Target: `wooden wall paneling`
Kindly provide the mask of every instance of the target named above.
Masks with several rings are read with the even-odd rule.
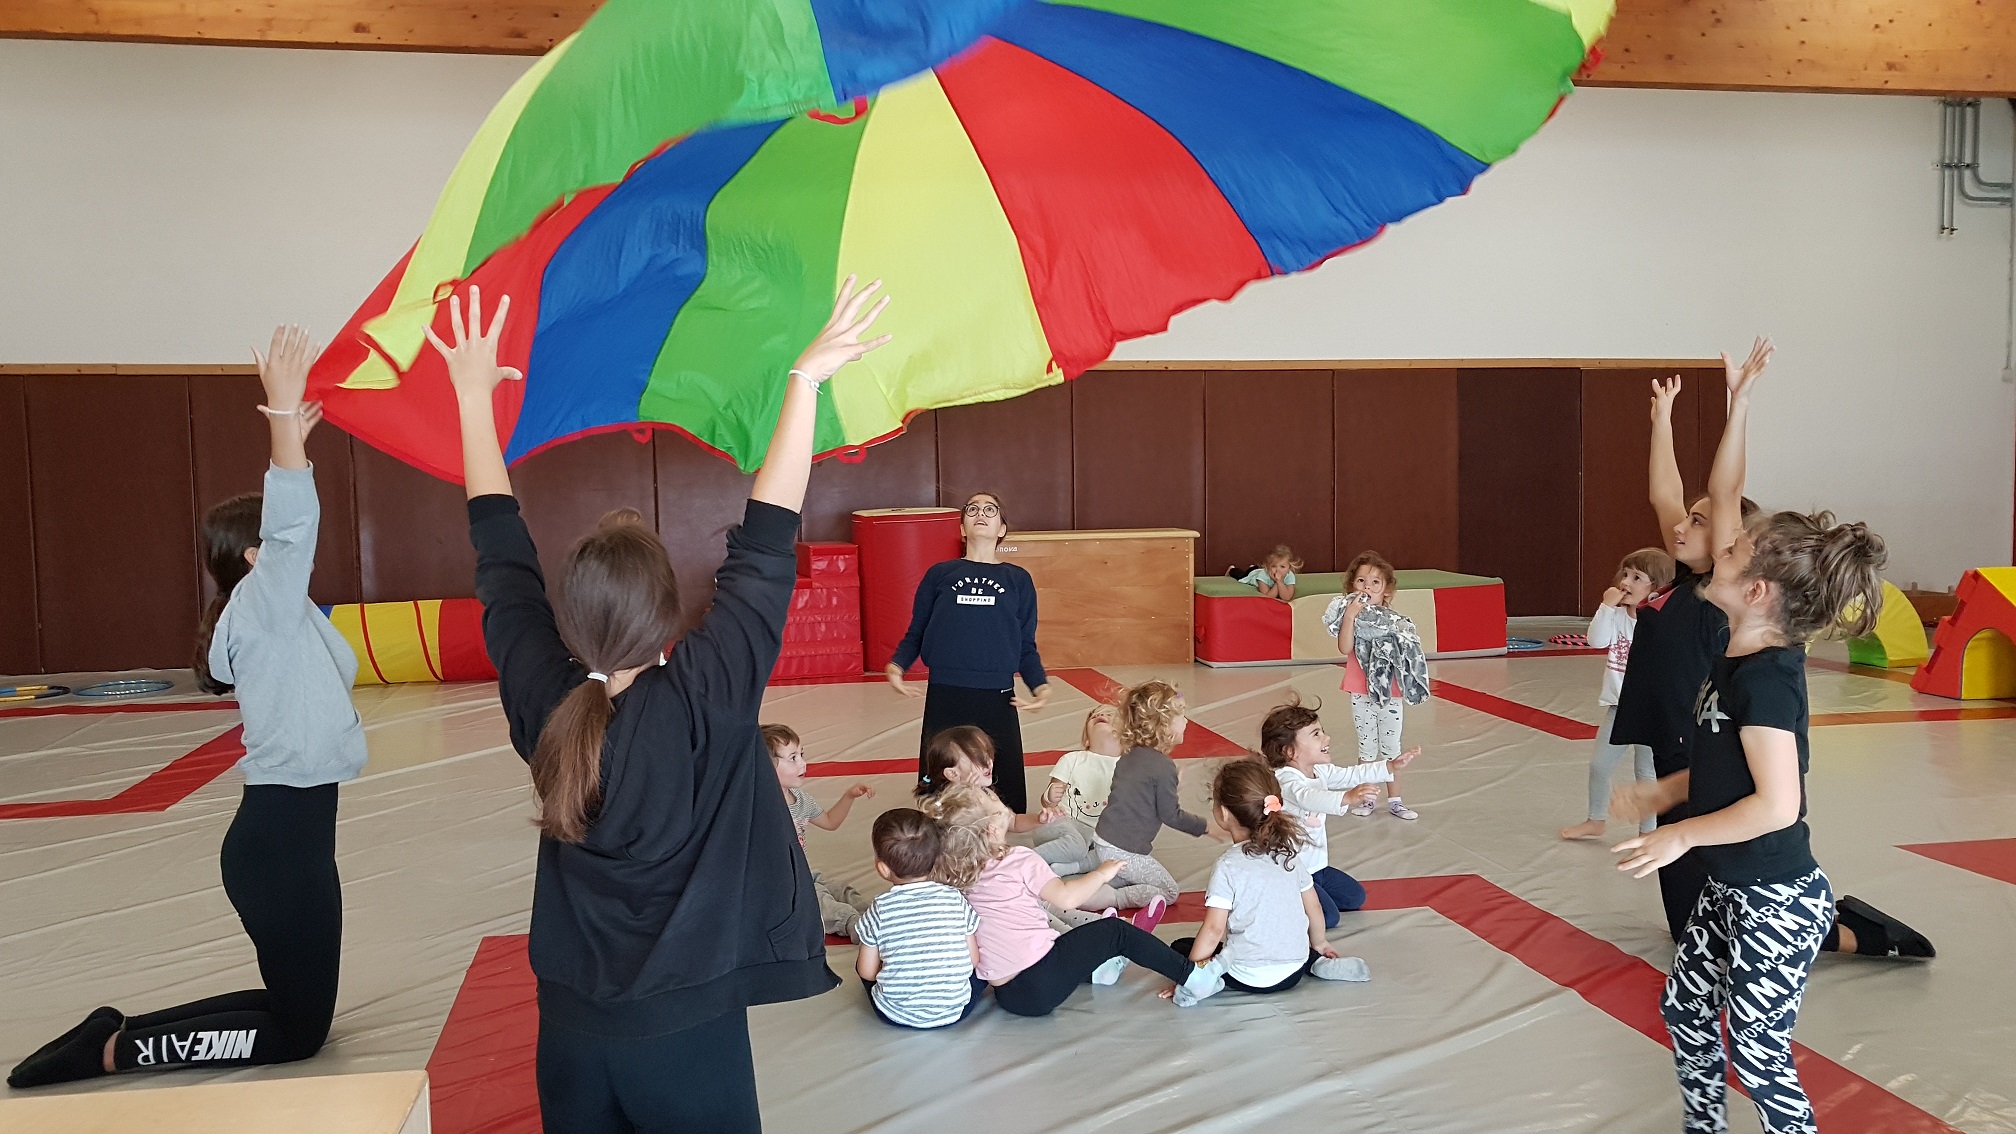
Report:
[[[26,385],[32,517],[44,669],[53,672],[188,666],[198,612],[198,587],[194,557],[194,490],[190,447],[188,379],[171,377],[136,379],[80,376],[31,379]]]
[[[1580,561],[1580,370],[1543,368],[1459,371],[1459,571],[1503,578],[1509,615],[1563,615],[1579,613],[1577,584]]]
[[[1719,368],[1680,371],[1684,388],[1675,409],[1676,448],[1683,446],[1679,440],[1683,407],[1692,414],[1696,429],[1696,450],[1691,460],[1683,450],[1680,456],[1683,478],[1691,495],[1706,495],[1708,478],[1727,418],[1727,389],[1725,372]]]
[[[735,465],[677,434],[663,431],[654,434],[653,448],[658,506],[658,529],[680,585],[682,611],[687,627],[694,625],[712,600],[714,574],[725,558],[725,535],[729,528],[741,522],[754,476],[742,474]]]
[[[1336,521],[1333,561],[1339,571],[1364,549],[1377,550],[1400,568],[1453,569],[1458,560],[1458,417],[1457,370],[1451,369],[1342,370],[1334,372]]]
[[[511,469],[514,489],[520,500],[523,515],[536,546],[549,589],[554,593],[566,556],[576,540],[593,529],[604,513],[627,506],[642,513],[646,525],[656,529],[658,514],[655,463],[655,437],[648,432],[641,443],[629,432],[611,432],[580,438],[532,455]]]
[[[98,0],[86,5],[64,0],[11,0],[0,8],[0,36],[47,38],[102,39],[284,47],[333,47],[538,55],[577,30],[600,4],[600,0],[554,0],[546,4],[516,0],[476,3],[471,0]]]
[[[1257,563],[1277,544],[1288,543],[1304,561],[1306,572],[1334,570],[1334,393],[1330,371],[1211,371],[1205,375],[1204,465],[1207,527],[1198,559],[1199,572],[1216,573]]]
[[[914,416],[904,434],[869,449],[858,463],[832,457],[814,464],[808,486],[802,539],[817,542],[854,542],[852,514],[857,509],[937,506],[938,497],[937,430],[935,415],[928,412]]]
[[[1086,530],[1166,527],[1205,530],[1204,379],[1202,371],[1172,372],[1091,372],[1072,382],[1072,527]]]
[[[255,376],[190,377],[190,431],[195,491],[194,510],[197,538],[191,550],[196,559],[201,600],[206,605],[215,591],[203,561],[200,524],[209,507],[233,496],[261,491],[270,456],[269,433],[256,407],[262,400],[261,385]],[[310,585],[311,599],[322,604],[361,602],[353,476],[349,436],[333,425],[324,422],[310,435],[307,448],[314,471],[322,514],[317,541],[316,565]]]
[[[42,672],[31,499],[30,450],[24,379],[12,376],[0,376],[0,675],[28,675]]]
[[[469,540],[466,499],[462,486],[434,478],[359,441],[352,446],[362,601],[374,602],[473,596],[475,554]]]
[[[938,505],[961,507],[973,492],[998,492],[1011,530],[1064,530],[1073,527],[1072,401],[1068,383],[1003,400],[935,410],[937,435]]]

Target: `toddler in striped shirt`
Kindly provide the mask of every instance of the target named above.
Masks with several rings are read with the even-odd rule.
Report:
[[[916,809],[899,807],[878,817],[872,831],[876,871],[894,887],[874,900],[853,929],[857,946],[856,971],[867,989],[876,1015],[890,1025],[919,1029],[941,1028],[962,1021],[978,1007],[987,983],[976,976],[978,917],[959,890],[931,879],[941,854],[942,834],[938,823]]]

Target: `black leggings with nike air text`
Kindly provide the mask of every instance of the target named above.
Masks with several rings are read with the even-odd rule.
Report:
[[[121,1071],[196,1066],[232,1066],[290,1062],[316,1055],[327,1039],[336,1001],[341,943],[342,902],[335,856],[336,784],[307,788],[248,784],[220,852],[224,888],[256,950],[263,988],[216,996],[148,1014],[128,1017],[114,1047],[115,1066]]]

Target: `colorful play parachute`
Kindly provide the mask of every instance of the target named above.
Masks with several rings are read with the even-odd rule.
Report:
[[[574,137],[549,130],[519,160],[559,171],[505,183],[505,162],[544,91],[582,51],[597,23],[541,62],[502,103],[458,167],[427,232],[320,359],[310,385],[336,423],[389,453],[452,480],[461,466],[450,392],[438,358],[420,347],[424,324],[446,332],[446,296],[471,284],[514,301],[500,356],[527,376],[499,390],[498,425],[512,460],[567,438],[617,428],[674,427],[750,469],[760,464],[792,360],[825,319],[840,278],[882,278],[894,302],[877,326],[896,341],[836,376],[821,396],[818,449],[843,452],[893,435],[918,410],[1013,396],[1076,376],[1107,357],[1115,342],[1164,329],[1173,314],[1267,276],[1305,270],[1467,187],[1546,122],[1611,13],[1607,0],[1034,0],[1012,4],[902,4],[937,26],[888,37],[886,58],[858,37],[850,76],[915,74],[866,93],[832,67],[834,36],[825,40],[830,79],[800,80],[772,104],[833,92],[823,107],[752,122],[747,99],[613,173],[606,164],[650,135],[633,115],[618,115],[628,141],[589,162]],[[898,7],[857,1],[849,12]]]

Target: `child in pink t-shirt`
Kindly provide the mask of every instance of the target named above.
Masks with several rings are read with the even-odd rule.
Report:
[[[979,917],[977,975],[993,986],[996,1000],[1005,1011],[1022,1016],[1047,1016],[1082,983],[1112,985],[1131,959],[1186,987],[1198,970],[1156,937],[1117,917],[1102,918],[1059,935],[1051,926],[1043,904],[1074,909],[1119,871],[1121,863],[1108,862],[1077,878],[1063,881],[1034,850],[1005,843],[1011,814],[990,792],[968,785],[953,785],[925,802],[926,809],[943,827],[943,846],[935,879],[962,890]]]
[[[1370,550],[1355,558],[1348,573],[1349,591],[1334,601],[1326,615],[1334,615],[1340,652],[1346,657],[1341,691],[1348,692],[1358,744],[1358,758],[1363,764],[1392,759],[1399,755],[1405,702],[1396,687],[1374,695],[1355,651],[1354,633],[1357,614],[1368,605],[1391,606],[1397,582],[1393,567],[1382,557]],[[1387,809],[1392,816],[1409,821],[1418,819],[1418,814],[1402,802],[1397,773],[1388,786]],[[1376,799],[1367,799],[1351,808],[1354,815],[1371,816],[1377,809]]]

